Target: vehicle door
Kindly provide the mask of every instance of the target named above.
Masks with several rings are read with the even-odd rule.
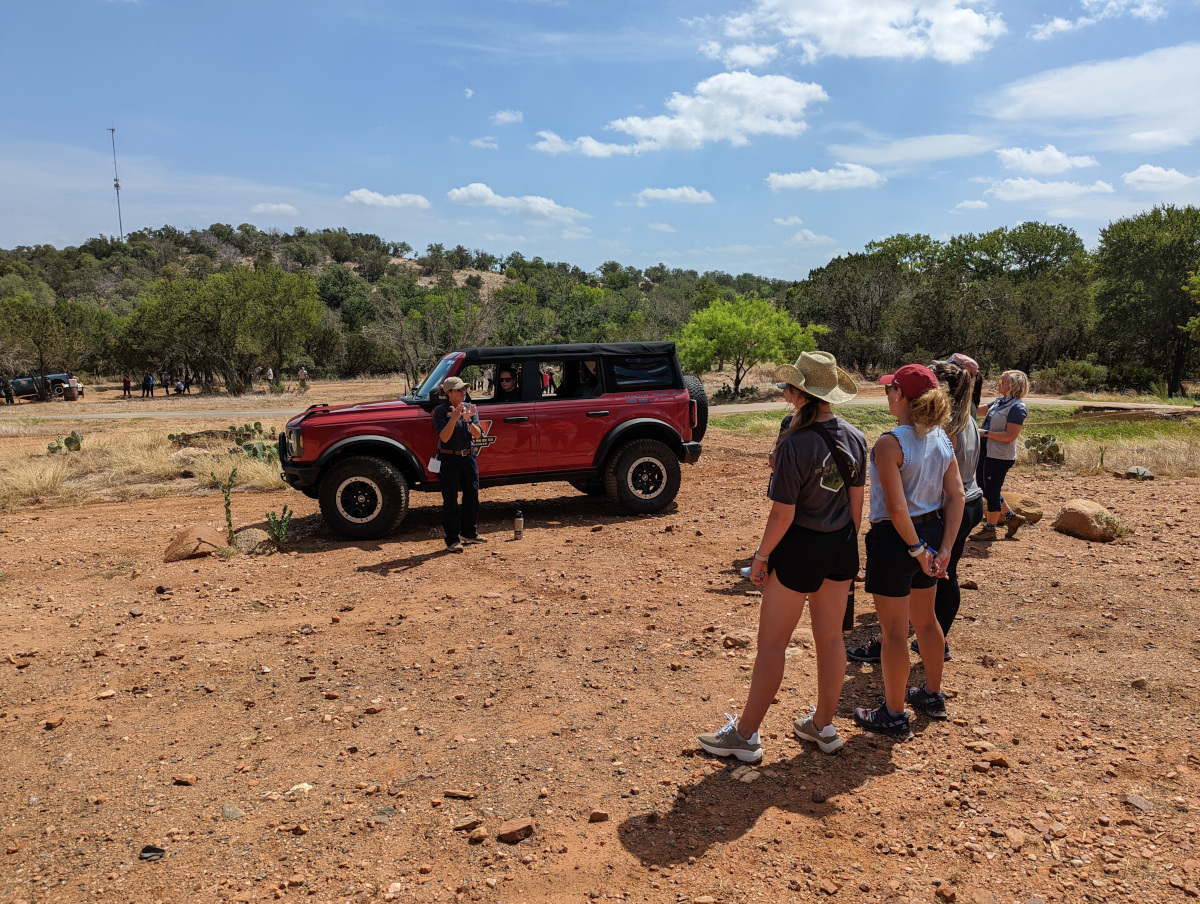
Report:
[[[509,362],[482,362],[459,376],[478,387],[469,391],[470,400],[477,405],[482,435],[475,444],[478,450],[477,460],[481,477],[495,477],[536,472],[538,463],[535,403],[524,394],[523,366]],[[482,376],[491,363],[495,378],[490,392]],[[502,373],[513,378],[502,384],[500,377]]]
[[[604,394],[604,379],[602,361],[597,357],[585,359],[543,360],[535,362],[543,389],[535,405],[536,415],[539,470],[547,473],[591,469],[598,447],[613,423],[615,414],[611,398]]]

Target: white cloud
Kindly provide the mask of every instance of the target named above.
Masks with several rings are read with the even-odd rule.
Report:
[[[471,99],[475,92],[469,86],[464,89],[464,94],[466,99]]]
[[[756,76],[748,72],[729,72],[713,76],[698,83],[693,95],[673,94],[664,104],[671,113],[652,117],[628,117],[611,121],[604,129],[626,134],[635,140],[632,144],[602,143],[587,135],[569,142],[550,131],[537,132],[541,140],[532,147],[549,154],[575,152],[592,157],[639,154],[648,151],[666,149],[697,149],[710,142],[727,141],[734,146],[745,146],[751,136],[764,135],[795,137],[808,127],[802,116],[808,104],[829,99],[818,84],[801,82],[779,75]]]
[[[1150,51],[1139,56],[1083,64],[1044,72],[1006,85],[984,104],[992,116],[1028,127],[1040,121],[1059,131],[1071,125],[1088,135],[1090,144],[1108,149],[1144,151],[1186,145],[1200,138],[1200,107],[1188,85],[1200,84],[1200,43],[1189,43]]]
[[[855,188],[874,188],[886,183],[886,178],[869,167],[851,163],[838,163],[827,172],[813,169],[800,173],[790,173],[786,174],[774,173],[769,174],[767,181],[772,190],[799,188],[820,191]]]
[[[345,195],[343,200],[368,206],[390,208],[406,208],[427,209],[431,207],[431,203],[423,196],[418,194],[400,194],[386,195],[363,188],[352,191]]]
[[[999,149],[996,153],[1002,165],[1008,169],[1014,169],[1037,174],[1056,174],[1072,168],[1090,167],[1098,165],[1098,161],[1092,156],[1069,156],[1049,143],[1039,151],[1029,150],[1018,147]]]
[[[674,234],[677,230],[668,224],[659,222],[649,223],[647,228],[666,233]]]
[[[263,202],[254,204],[250,211],[256,214],[276,214],[294,217],[299,215],[299,211],[295,206],[285,203],[277,203]]]
[[[1172,168],[1169,169],[1153,165],[1145,164],[1122,176],[1123,182],[1138,191],[1152,192],[1164,195],[1193,194],[1192,190],[1200,189],[1200,175],[1192,177]]]
[[[986,201],[978,200],[965,200],[954,206],[953,211],[965,211],[986,210],[989,206]]]
[[[993,144],[989,139],[967,134],[941,134],[900,139],[879,145],[867,146],[832,145],[828,150],[832,155],[852,162],[876,165],[901,165],[978,155],[992,148]]]
[[[803,229],[784,241],[784,244],[795,247],[832,244],[836,241],[829,236],[819,235],[808,229]]]
[[[726,33],[731,39],[749,42],[764,36],[779,37],[811,62],[825,56],[913,59],[930,58],[944,62],[963,63],[988,50],[994,41],[1007,31],[1001,15],[992,13],[983,0],[876,0],[852,3],[842,0],[755,0],[749,12],[726,19]]]
[[[660,201],[676,203],[709,204],[716,201],[708,190],[698,190],[690,186],[681,187],[656,189],[652,188],[646,188],[636,194],[638,206],[647,206],[650,201]]]
[[[569,207],[562,206],[548,198],[532,195],[518,197],[497,195],[490,187],[483,183],[472,183],[464,187],[450,190],[446,197],[453,203],[463,205],[495,208],[504,213],[513,213],[532,221],[540,221],[572,223],[577,219],[590,217],[590,215]]]
[[[572,240],[578,240],[592,237],[592,229],[582,226],[571,226],[564,229],[561,235],[563,239]]]
[[[498,144],[493,136],[484,136],[470,141],[470,145],[477,148],[493,150],[498,149]]]
[[[493,114],[490,118],[491,122],[495,125],[500,126],[523,122],[523,115],[522,111],[514,110],[502,110]]]
[[[786,218],[774,217],[774,222],[778,225],[788,227],[802,225],[803,221],[799,216],[791,216]]]
[[[702,47],[701,51],[710,58],[722,60],[727,69],[747,69],[760,68],[767,65],[779,56],[780,51],[778,46],[773,44],[738,44],[725,48],[717,42],[710,42]]]
[[[1061,181],[1048,182],[1026,178],[1013,178],[992,183],[994,184],[985,192],[1000,201],[1058,201],[1074,199],[1091,194],[1111,194],[1114,190],[1112,185],[1098,180],[1090,185]]]
[[[1027,36],[1036,41],[1043,41],[1060,34],[1078,30],[1098,23],[1106,19],[1128,15],[1148,21],[1155,21],[1166,14],[1165,5],[1155,0],[1083,0],[1082,4],[1088,14],[1073,20],[1057,17],[1032,27]]]

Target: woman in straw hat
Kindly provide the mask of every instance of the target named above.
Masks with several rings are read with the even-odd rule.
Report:
[[[865,589],[873,595],[882,635],[881,660],[885,699],[874,709],[856,708],[853,719],[861,727],[902,741],[912,737],[906,701],[933,718],[947,718],[942,688],[944,636],[935,616],[935,595],[939,577],[944,576],[962,517],[965,495],[952,444],[942,428],[951,415],[951,400],[928,366],[909,364],[882,378],[890,411],[899,424],[879,438],[872,450],[870,468],[870,529],[866,538],[867,559]],[[909,673],[907,638],[910,619],[921,651],[936,651],[937,655],[923,656],[927,681],[920,687],[906,689]]]
[[[777,445],[774,470],[768,494],[773,503],[751,569],[750,580],[763,589],[757,652],[748,699],[739,719],[727,714],[728,723],[719,731],[699,737],[701,747],[718,756],[733,756],[744,762],[758,762],[763,757],[758,729],[781,684],[788,644],[808,600],[818,666],[817,705],[793,723],[796,737],[816,743],[824,753],[834,753],[843,745],[833,724],[846,664],[841,628],[850,585],[859,568],[857,533],[862,518],[867,448],[862,432],[834,415],[830,405],[851,400],[857,392],[854,382],[828,352],[803,353],[794,365],[784,365],[775,372],[787,401],[795,410]]]

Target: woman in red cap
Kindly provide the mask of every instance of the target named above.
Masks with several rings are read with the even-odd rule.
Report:
[[[952,414],[950,398],[928,366],[909,364],[880,379],[885,386],[889,410],[899,425],[879,438],[872,450],[870,461],[870,529],[866,537],[867,560],[865,590],[873,595],[882,634],[881,662],[886,698],[874,709],[857,708],[853,715],[859,727],[905,741],[912,736],[905,705],[906,701],[933,718],[947,718],[941,684],[945,638],[934,613],[937,579],[945,573],[962,517],[965,495],[953,448],[942,427]],[[923,658],[927,680],[922,687],[907,688],[909,669],[907,639],[910,620],[921,649],[939,654]]]

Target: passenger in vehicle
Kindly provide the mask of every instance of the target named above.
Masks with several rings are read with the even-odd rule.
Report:
[[[576,398],[585,399],[599,397],[603,393],[598,368],[598,362],[594,360],[587,360],[579,363],[579,384],[575,394]]]

